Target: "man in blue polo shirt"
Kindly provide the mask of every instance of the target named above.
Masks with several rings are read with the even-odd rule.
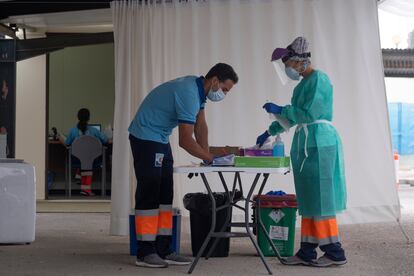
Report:
[[[209,152],[208,137],[208,130],[204,110],[206,99],[216,102],[223,100],[225,96],[238,81],[238,76],[230,65],[219,63],[212,67],[205,77],[187,76],[166,82],[153,89],[142,102],[129,128],[130,136],[129,136],[134,162],[134,167],[137,180],[137,187],[135,195],[135,222],[138,247],[136,266],[161,268],[169,265],[185,265],[190,264],[191,260],[174,252],[170,248],[172,229],[173,175],[173,158],[169,141],[169,137],[173,129],[178,126],[179,130],[179,146],[186,150],[190,154],[210,163],[215,157]]]

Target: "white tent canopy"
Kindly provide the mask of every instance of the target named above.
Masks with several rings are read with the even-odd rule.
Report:
[[[380,3],[379,8],[385,11],[395,14],[408,17],[414,17],[414,1],[410,0],[381,0]]]
[[[312,61],[315,67],[324,71],[329,75],[334,87],[334,124],[340,133],[344,146],[348,196],[348,210],[339,217],[341,223],[358,223],[396,220],[400,215],[398,196],[396,191],[378,26],[377,0],[312,0],[204,1],[172,1],[140,6],[136,1],[112,2],[115,41],[116,91],[114,128],[113,177],[111,227],[111,234],[128,234],[128,215],[133,204],[134,182],[127,128],[142,100],[153,87],[165,81],[184,75],[204,75],[216,62],[225,62],[232,65],[241,79],[222,103],[207,102],[206,108],[210,145],[227,145],[250,146],[255,142],[256,136],[264,131],[270,122],[261,106],[268,100],[284,105],[290,102],[293,86],[283,87],[278,81],[270,62],[270,57],[274,48],[288,45],[296,36],[305,35],[311,43]],[[175,205],[182,207],[181,198],[188,192],[205,191],[200,179],[190,180],[183,176],[175,177]],[[273,176],[266,189],[294,192],[293,175]],[[178,147],[176,131],[171,140],[176,165],[184,165],[196,160]],[[288,153],[293,134],[293,130],[283,136]],[[213,186],[219,187],[218,179]]]

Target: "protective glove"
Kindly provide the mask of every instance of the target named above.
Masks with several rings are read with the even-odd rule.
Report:
[[[270,135],[267,130],[264,133],[257,137],[256,144],[257,145],[259,145],[259,147],[262,147],[264,143]]]
[[[273,103],[267,103],[263,105],[263,108],[267,111],[265,112],[276,114],[281,114],[283,107],[277,105]]]
[[[267,193],[265,194],[268,195],[283,196],[287,194],[283,191],[281,190],[277,191],[270,191]]]

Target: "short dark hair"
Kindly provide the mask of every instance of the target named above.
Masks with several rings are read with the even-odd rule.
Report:
[[[219,79],[220,82],[224,82],[228,79],[232,80],[235,85],[238,81],[238,77],[236,73],[233,68],[229,65],[224,63],[218,63],[212,67],[204,78],[209,79],[215,76]]]
[[[78,114],[77,114],[79,122],[78,121],[77,127],[84,135],[86,131],[87,130],[88,122],[90,118],[90,111],[86,108],[81,108],[78,112]]]

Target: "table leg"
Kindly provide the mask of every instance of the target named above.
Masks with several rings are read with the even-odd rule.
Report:
[[[240,173],[238,172],[236,172],[236,177],[238,181],[240,190],[243,198],[244,198],[244,193],[241,180]]]
[[[259,196],[262,194],[264,187],[269,177],[269,174],[267,173],[265,173],[263,174],[264,178],[261,185],[259,190],[258,195]]]
[[[279,261],[282,259],[278,250],[274,244],[263,224],[261,220],[260,213],[260,199],[258,199],[256,203],[256,210],[257,226],[257,230],[262,230],[266,239],[267,240]],[[269,174],[264,174],[264,178],[258,193],[258,196],[260,196],[267,181],[269,176]]]
[[[68,184],[69,182],[68,187],[68,198],[71,198],[72,189],[71,188],[72,172],[71,161],[71,157],[72,153],[71,148],[69,148],[68,153]]]
[[[272,275],[272,272],[265,259],[263,254],[258,245],[252,232],[250,223],[249,204],[252,203],[252,196],[261,175],[261,173],[257,173],[251,187],[245,200],[245,223],[244,221],[246,231],[269,274]],[[204,173],[200,173],[201,177],[210,197],[212,204],[212,218],[210,230],[202,245],[188,272],[188,275],[192,273],[201,256],[204,252],[215,231],[216,221],[216,213],[217,211],[215,198]],[[235,192],[235,188],[238,181],[242,190],[242,185],[240,175],[236,171],[232,193],[230,194],[224,178],[220,171],[219,175],[224,188],[229,198],[226,200],[227,208],[231,209],[233,205],[233,200]],[[265,228],[259,216],[257,214],[257,225],[265,234],[266,239],[270,242],[272,248],[279,260],[281,259],[280,255],[277,249],[274,245]],[[267,181],[269,174],[263,174],[264,178],[259,189],[259,195],[261,194]],[[225,228],[229,225],[231,225],[231,215],[227,214],[226,222],[220,232],[224,232]],[[219,238],[217,237],[205,258],[208,259],[213,251],[217,243]],[[256,209],[257,211],[260,207],[258,205]]]
[[[104,145],[102,148],[102,163],[101,186],[101,197],[105,197],[106,189],[106,154],[106,148]]]
[[[68,196],[68,179],[69,171],[68,158],[67,154],[68,156],[68,152],[69,151],[65,150],[65,195]]]
[[[231,213],[232,208],[231,204],[233,200],[234,193],[230,194],[222,172],[218,172],[220,178],[223,185],[225,191],[227,195],[227,199],[225,204],[228,205],[227,210],[227,216],[225,222],[222,227],[221,226],[220,232],[224,232],[226,228],[230,225],[231,221],[232,211]],[[221,238],[217,237],[216,237],[207,254],[206,255],[205,259],[207,260],[209,258],[216,247]]]
[[[233,204],[233,200],[236,192],[236,186],[238,182],[238,177],[237,177],[239,174],[239,172],[235,172],[235,176],[234,177],[232,189],[231,201]],[[243,197],[243,194],[242,195]]]
[[[274,244],[263,224],[259,217],[258,221],[258,225],[261,229],[263,232],[266,239],[271,246],[278,260],[281,261],[282,259],[278,250]]]
[[[206,248],[208,243],[211,239],[212,234],[215,230],[216,222],[216,202],[214,196],[204,173],[200,173],[200,175],[211,199],[212,205],[212,216],[211,227],[209,232],[203,243],[202,247],[199,250],[196,257],[192,263],[190,269],[188,270],[188,274],[191,274],[198,262],[201,256]]]
[[[250,217],[249,216],[249,209],[250,211],[249,204],[250,204],[253,193],[261,174],[257,173],[252,185],[246,198],[245,205],[245,224],[246,230],[255,248],[261,259],[269,274],[270,275],[272,275],[272,272],[265,259],[263,254],[258,245],[252,232],[250,228],[249,221]],[[266,176],[262,183],[263,186],[267,179]]]

